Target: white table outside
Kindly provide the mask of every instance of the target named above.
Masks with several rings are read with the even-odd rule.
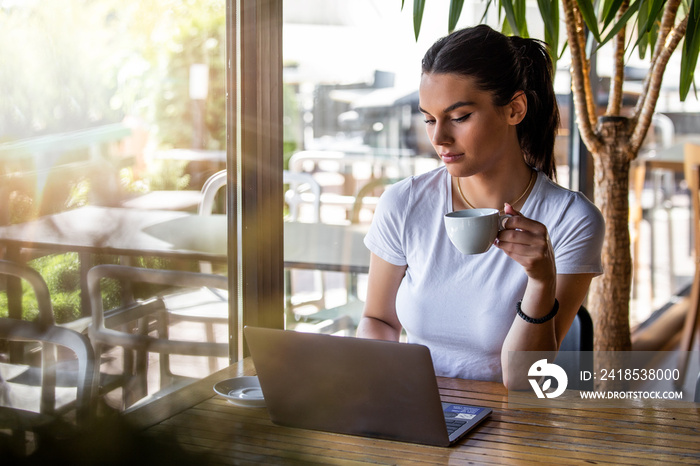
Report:
[[[90,206],[43,217],[31,222],[0,227],[0,245],[7,247],[7,257],[12,260],[19,260],[21,248],[31,248],[54,252],[79,252],[84,260],[86,254],[111,254],[119,256],[153,256],[225,263],[227,259],[227,220],[225,215],[200,216],[183,212],[127,209],[123,208]],[[366,273],[369,266],[369,252],[362,243],[367,226],[355,225],[333,225],[314,223],[284,222],[284,267]],[[83,267],[83,275],[87,273],[87,268]]]

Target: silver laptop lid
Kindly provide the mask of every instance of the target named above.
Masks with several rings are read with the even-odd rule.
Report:
[[[271,419],[276,424],[294,427],[433,445],[448,446],[449,441],[433,366],[428,348],[421,345],[302,333],[262,328],[246,327],[244,331]]]

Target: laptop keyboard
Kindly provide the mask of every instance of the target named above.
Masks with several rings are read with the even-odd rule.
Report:
[[[448,435],[450,435],[456,431],[461,427],[469,421],[465,420],[456,418],[456,414],[452,412],[444,412],[445,420],[447,428]]]

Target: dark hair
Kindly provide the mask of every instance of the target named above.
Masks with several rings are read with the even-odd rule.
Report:
[[[523,91],[527,99],[527,114],[521,123],[517,125],[517,135],[527,163],[546,174],[550,178],[556,178],[556,172],[553,153],[555,137],[559,126],[559,113],[553,86],[553,71],[547,45],[539,40],[504,35],[485,25],[459,30],[438,40],[426,53],[422,62],[422,73],[456,74],[473,78],[481,89],[493,93],[494,105],[500,106],[507,105],[518,91]]]

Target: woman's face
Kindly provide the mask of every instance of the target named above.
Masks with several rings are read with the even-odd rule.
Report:
[[[419,89],[419,100],[420,110],[425,116],[427,133],[433,146],[452,176],[463,177],[504,167],[511,156],[522,158],[518,142],[515,124],[521,121],[522,117],[514,118],[512,104],[501,107],[494,106],[492,93],[477,88],[472,78],[454,74],[423,73]]]

